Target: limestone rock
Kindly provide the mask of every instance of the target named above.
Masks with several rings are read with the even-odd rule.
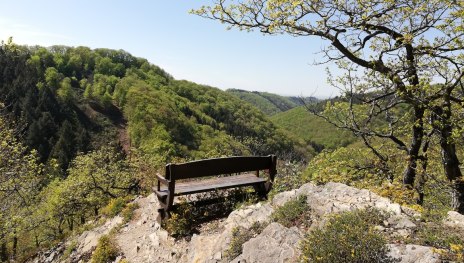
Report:
[[[447,213],[447,217],[445,218],[443,223],[448,226],[453,227],[458,227],[464,229],[464,215],[454,211],[450,211]]]
[[[298,244],[301,239],[301,235],[296,228],[287,228],[277,223],[272,223],[266,227],[261,234],[256,237],[251,239],[243,244],[243,253],[237,258],[231,261],[235,263],[243,262],[252,263],[269,263],[292,262],[296,262],[299,255]]]
[[[193,262],[222,263],[227,261],[223,257],[225,251],[229,248],[233,230],[236,227],[248,229],[256,222],[269,224],[272,213],[276,208],[301,195],[306,195],[308,208],[311,212],[311,229],[321,225],[329,214],[355,210],[372,207],[388,211],[391,215],[383,224],[375,227],[385,235],[390,234],[408,236],[416,226],[415,219],[416,213],[371,192],[367,190],[358,189],[339,183],[329,183],[319,186],[309,183],[295,190],[279,193],[270,202],[259,203],[233,211],[228,217],[213,223],[214,231],[201,232],[188,239],[174,240],[156,221],[159,204],[156,196],[152,194],[146,197],[141,197],[134,200],[140,206],[135,212],[133,220],[122,227],[114,237],[121,253],[121,258],[125,258],[130,262]],[[270,223],[259,235],[249,240],[242,245],[243,251],[233,262],[295,262],[299,256],[299,242],[304,235],[296,228],[287,228],[277,223]],[[114,227],[122,222],[122,218],[117,217],[108,221],[105,225],[86,232],[76,238],[77,244],[77,252],[72,254],[70,261],[75,262],[88,260],[100,236],[107,233]],[[431,248],[412,245],[391,245],[391,255],[402,260],[401,262],[438,262],[438,256],[434,254]],[[59,258],[64,248],[56,249],[45,254],[38,262],[61,262]],[[448,218],[445,222],[464,226],[463,216],[459,214],[449,213]]]
[[[389,244],[390,251],[389,256],[396,259],[400,259],[399,263],[414,263],[418,262],[425,263],[436,263],[441,262],[439,255],[433,252],[433,248],[424,246],[414,245],[403,245]]]

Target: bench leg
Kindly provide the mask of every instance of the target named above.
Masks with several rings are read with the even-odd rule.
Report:
[[[255,191],[259,196],[260,197],[264,199],[267,199],[267,192],[266,188],[264,184],[258,184],[260,185],[255,185],[253,186]]]
[[[158,213],[157,220],[160,224],[164,219],[168,219],[170,216],[170,211],[172,207],[173,203],[173,197],[169,194],[166,196],[161,196],[163,197],[158,196],[158,199],[160,208],[158,208]]]

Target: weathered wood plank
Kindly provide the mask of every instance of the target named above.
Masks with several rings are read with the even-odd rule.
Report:
[[[236,187],[250,186],[259,184],[263,184],[267,182],[267,178],[262,178],[257,176],[253,174],[243,174],[239,175],[225,177],[213,178],[202,180],[197,181],[181,182],[176,182],[174,193],[176,196],[181,195],[197,193],[209,191],[216,189],[224,189]],[[167,187],[161,187],[161,191],[167,191]]]
[[[272,155],[268,156],[256,156],[244,157],[246,156],[209,159],[195,161],[179,164],[168,164],[167,166],[170,172],[166,176],[168,180],[172,180],[202,177],[223,174],[228,174],[262,170],[269,169],[272,165]]]

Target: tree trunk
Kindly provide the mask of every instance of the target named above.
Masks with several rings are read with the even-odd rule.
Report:
[[[453,127],[451,123],[451,104],[448,96],[445,96],[444,100],[445,102],[443,107],[434,107],[434,113],[436,116],[436,120],[440,120],[440,124],[436,128],[439,132],[442,157],[442,161],[447,179],[452,183],[452,209],[464,215],[464,180],[459,166],[460,163],[456,153],[456,146],[452,139],[452,131]]]
[[[7,243],[3,236],[1,240],[0,253],[0,261],[3,262],[7,262],[8,258]]]
[[[463,182],[462,179],[458,181],[454,181],[453,186],[452,201],[452,205],[453,209],[461,214],[464,214],[464,180]]]
[[[15,259],[17,254],[18,239],[16,235],[16,232],[13,238],[13,241],[12,254]]]
[[[403,174],[403,184],[408,186],[413,187],[416,175],[417,163],[418,158],[421,147],[424,134],[423,123],[424,109],[420,106],[414,106],[414,116],[413,135],[410,148],[408,151],[408,164]]]

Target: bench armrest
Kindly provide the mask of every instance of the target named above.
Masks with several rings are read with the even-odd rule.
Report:
[[[168,180],[164,177],[158,173],[156,175],[158,181],[162,183],[167,185],[167,183],[168,185],[170,181]]]

